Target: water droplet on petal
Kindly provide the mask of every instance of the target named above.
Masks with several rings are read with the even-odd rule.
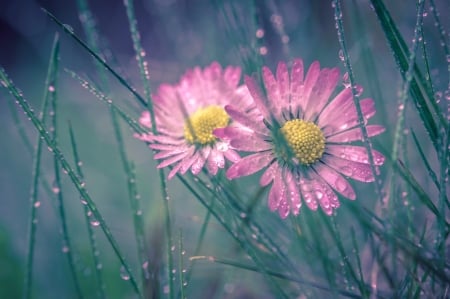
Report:
[[[315,194],[316,198],[320,200],[323,198],[323,193],[321,191],[317,190],[316,189]]]
[[[339,177],[339,178],[336,179],[335,184],[336,190],[342,193],[343,192],[347,190],[348,186],[349,185],[347,185],[345,180]]]

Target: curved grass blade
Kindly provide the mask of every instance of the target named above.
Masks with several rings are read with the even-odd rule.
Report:
[[[130,278],[129,280],[134,290],[141,299],[142,295],[129,265],[122,253],[117,242],[111,232],[95,203],[91,198],[86,189],[82,181],[78,177],[75,172],[66,159],[63,153],[60,149],[54,142],[46,128],[46,126],[38,119],[30,106],[23,96],[8,77],[3,69],[0,67],[0,82],[12,95],[17,101],[20,107],[29,118],[41,137],[43,138],[49,148],[58,159],[61,166],[67,174],[82,198],[86,201],[88,207],[98,222],[114,251]]]

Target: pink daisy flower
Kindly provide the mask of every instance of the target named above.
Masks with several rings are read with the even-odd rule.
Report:
[[[262,74],[266,97],[253,78],[246,77],[245,82],[253,99],[252,104],[239,106],[231,104],[224,107],[231,118],[245,127],[232,126],[215,130],[215,135],[229,141],[231,146],[240,151],[252,153],[234,163],[226,172],[227,178],[232,179],[249,175],[265,168],[260,179],[260,186],[272,184],[268,196],[268,204],[271,211],[277,210],[282,219],[290,214],[298,215],[303,202],[313,211],[320,207],[327,215],[331,215],[334,209],[340,206],[337,193],[353,201],[357,197],[347,178],[363,182],[370,182],[374,180],[365,147],[348,144],[362,139],[362,132],[358,124],[358,116],[349,87],[332,96],[340,78],[339,69],[320,69],[319,61],[313,62],[305,76],[303,61],[298,59],[293,62],[290,74],[285,63],[279,63],[275,77],[267,67],[263,67]],[[376,113],[373,100],[368,98],[360,101],[362,112],[366,121]],[[379,125],[366,125],[370,137],[382,133],[385,128]],[[382,165],[384,161],[383,154],[373,151],[375,165]]]
[[[216,62],[214,62],[203,70],[197,67],[185,73],[178,84],[172,85],[164,84],[160,86],[157,94],[153,95],[156,124],[158,135],[154,135],[150,133],[136,136],[140,139],[149,143],[149,147],[157,151],[153,158],[161,161],[157,168],[173,166],[167,178],[171,178],[177,173],[184,174],[190,169],[193,174],[197,175],[205,166],[210,174],[215,175],[219,168],[224,168],[226,158],[234,163],[240,158],[236,151],[231,148],[228,142],[218,139],[213,133],[214,129],[226,127],[232,122],[223,106],[233,103],[238,106],[243,105],[247,106],[252,100],[245,85],[238,86],[241,76],[241,68],[230,66],[224,69]],[[149,112],[143,112],[139,122],[143,125],[151,128]]]

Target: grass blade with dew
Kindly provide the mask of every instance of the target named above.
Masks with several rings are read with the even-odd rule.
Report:
[[[414,131],[414,130],[411,129],[411,134],[413,138],[414,143],[416,147],[420,157],[424,164],[429,176],[437,188],[440,191],[440,187],[436,174],[432,168],[426,157],[426,156]]]
[[[140,266],[142,279],[142,285],[144,292],[146,287],[149,282],[150,276],[148,269],[147,253],[148,251],[146,239],[145,235],[144,222],[142,218],[142,212],[140,204],[140,195],[137,189],[135,167],[134,163],[130,163],[130,167],[129,182],[129,192],[128,196],[130,200],[130,202],[132,213],[135,236],[137,247],[138,258]]]
[[[98,251],[98,247],[94,231],[92,228],[93,224],[89,218],[90,212],[89,208],[85,204],[83,206],[86,223],[92,255],[94,263],[95,274],[95,278],[98,282],[100,298],[106,298],[104,281],[101,269],[102,265]],[[77,174],[81,181],[84,181],[85,179],[81,166],[82,165],[79,156],[76,143],[75,136],[71,123],[69,121],[69,132],[71,145]],[[95,225],[97,225],[97,220],[95,220]],[[84,203],[84,199],[81,199],[83,203]]]
[[[150,116],[152,131],[154,135],[158,134],[154,111],[153,108],[153,102],[151,96],[151,91],[150,87],[148,65],[144,58],[147,54],[142,47],[140,39],[140,34],[138,28],[137,20],[134,13],[134,4],[133,0],[125,0],[124,4],[126,11],[131,36],[134,50],[140,73],[141,80],[144,87],[145,103]],[[165,224],[165,229],[167,241],[167,268],[169,284],[169,298],[175,298],[174,279],[174,275],[173,271],[174,267],[173,258],[173,241],[172,232],[171,213],[169,203],[169,197],[166,184],[166,180],[163,169],[159,169],[158,171],[163,202],[164,206]]]
[[[35,241],[36,225],[36,215],[37,209],[40,205],[38,198],[41,160],[42,146],[43,142],[39,135],[36,142],[37,146],[33,158],[33,175],[30,194],[30,213],[28,227],[27,244],[28,242],[26,269],[26,273],[24,283],[24,298],[31,298],[32,290],[32,283]],[[44,122],[46,121],[48,104],[51,92],[54,91],[54,83],[57,71],[57,62],[59,55],[59,36],[56,34],[53,42],[46,79],[44,86],[44,93],[41,108],[40,120]],[[30,143],[23,129],[23,126],[17,116],[17,110],[13,108],[15,117],[16,124],[21,124],[19,132],[23,140],[26,145]]]
[[[19,106],[30,120],[34,126],[46,143],[49,149],[58,159],[63,169],[67,174],[82,198],[86,201],[86,204],[94,216],[99,222],[99,224],[119,260],[124,268],[128,273],[130,277],[129,281],[137,295],[142,299],[142,296],[137,283],[125,258],[120,249],[118,244],[97,207],[95,203],[91,198],[86,189],[82,181],[80,180],[60,149],[54,142],[49,133],[45,125],[39,120],[26,100],[9,78],[4,70],[0,67],[0,82],[12,95],[17,101]]]
[[[431,92],[431,90],[416,64],[415,66],[414,64],[411,82],[411,87],[410,91],[416,107],[426,130],[429,135],[432,142],[437,150],[437,139],[439,138],[438,129],[438,123],[446,128],[448,127],[448,123],[440,113],[438,108],[434,100],[434,96]],[[389,12],[381,0],[371,0],[372,6],[379,20],[393,54],[395,60],[400,69],[401,74],[405,79],[408,66],[408,59],[410,56],[406,43],[397,28]]]
[[[178,245],[178,272],[178,276],[180,288],[180,292],[178,298],[185,299],[186,299],[185,288],[186,290],[187,284],[187,283],[185,279],[185,275],[186,271],[184,268],[184,258],[185,252],[183,244],[183,236],[181,228],[179,232]]]
[[[57,204],[59,216],[61,223],[61,229],[63,245],[62,250],[67,256],[69,267],[75,287],[76,293],[78,298],[84,298],[78,277],[73,252],[73,245],[69,233],[65,209],[63,190],[61,180],[61,173],[60,162],[57,156],[53,154],[54,172],[54,180],[53,191],[57,199]],[[53,147],[58,147],[58,113],[57,106],[58,96],[57,92],[58,90],[57,83],[58,73],[59,52],[58,50],[53,60],[54,69],[53,76],[49,85],[48,84],[50,107],[50,129]]]
[[[351,63],[349,54],[347,50],[346,41],[344,34],[343,20],[342,17],[341,0],[333,0],[332,5],[334,8],[334,16],[336,24],[337,33],[342,55],[345,68],[346,68],[353,97],[353,101],[357,112],[359,125],[361,129],[363,138],[363,144],[367,151],[369,163],[370,163],[371,171],[374,177],[375,189],[380,200],[382,199],[382,188],[380,180],[378,178],[378,172],[374,163],[374,158],[372,150],[372,145],[368,135],[367,129],[364,123],[364,116],[362,113],[361,106],[359,100],[359,93],[356,87],[356,83]]]
[[[137,190],[134,171],[134,167],[128,158],[123,139],[122,134],[115,109],[109,106],[112,124],[122,166],[125,173],[129,201],[132,209],[134,230],[135,234],[139,260],[141,267],[142,290],[148,285],[149,276],[147,267],[144,267],[146,260],[146,255],[147,249],[144,234],[144,224],[142,220],[142,212],[140,208],[139,198]],[[93,16],[86,0],[78,0],[77,3],[81,22],[88,40],[88,43],[96,53],[102,53],[99,41],[100,35]],[[97,72],[101,80],[101,88],[109,95],[111,94],[107,75],[105,68],[94,58]]]
[[[409,55],[407,62],[408,67],[405,74],[398,101],[397,121],[394,132],[394,138],[391,153],[391,160],[396,161],[399,157],[403,156],[403,160],[406,166],[408,166],[406,153],[406,137],[404,133],[405,125],[405,118],[407,101],[410,88],[413,77],[414,66],[416,65],[416,54],[423,25],[424,0],[418,0],[417,4],[416,23],[414,29],[414,35],[409,51],[408,49]],[[398,178],[395,174],[395,172],[391,172],[388,178],[387,184],[388,188],[387,205],[387,211],[391,222],[394,222],[397,217],[396,212],[396,197],[394,193],[396,189],[394,187]],[[392,248],[391,253],[393,276],[397,277],[397,269],[396,264],[398,260],[395,245],[391,244]]]
[[[65,71],[73,78],[77,80],[81,85],[81,86],[85,88],[93,95],[98,99],[105,103],[113,109],[129,126],[136,134],[147,133],[147,129],[143,128],[140,124],[120,108],[114,104],[113,100],[102,92],[91,82],[83,78],[76,73],[70,70],[66,69]]]
[[[128,82],[117,72],[85,42],[74,33],[73,29],[69,26],[63,23],[59,20],[52,14],[48,11],[43,8],[42,9],[47,15],[51,19],[65,31],[68,34],[81,46],[90,54],[118,80],[127,90],[129,90],[143,107],[147,107],[147,103],[141,95],[137,92],[135,88],[131,86],[129,82]]]
[[[382,99],[384,98],[379,77],[379,70],[374,58],[374,51],[371,49],[370,32],[367,25],[364,21],[360,7],[360,5],[366,5],[360,1],[352,0],[352,5],[347,6],[351,10],[351,14],[353,17],[352,28],[355,32],[358,39],[361,40],[360,44],[362,55],[361,61],[367,78],[368,89],[375,99]],[[387,117],[387,108],[383,105],[379,105],[377,108],[377,115],[378,113],[381,120]]]

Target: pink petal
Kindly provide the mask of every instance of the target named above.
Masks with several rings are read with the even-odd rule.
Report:
[[[329,145],[325,148],[327,153],[340,158],[353,161],[360,163],[369,164],[369,160],[366,148],[361,146],[345,145]],[[373,161],[375,165],[382,165],[384,162],[384,156],[379,152],[375,150],[372,150],[373,157],[374,161]]]
[[[278,81],[279,97],[279,106],[288,109],[289,105],[290,95],[290,88],[289,73],[285,62],[280,62],[278,65],[276,73],[276,80]]]
[[[332,189],[324,182],[322,178],[318,177],[317,175],[311,174],[311,181],[310,179],[311,186],[311,190],[307,194],[315,199],[315,205],[313,205],[313,210],[317,209],[317,202],[322,209],[327,215],[331,215],[334,207],[338,207],[339,203],[336,195]],[[337,206],[336,205],[337,202]]]
[[[244,128],[240,127],[228,127],[224,128],[214,130],[214,135],[226,139],[230,139],[230,145],[238,150],[251,152],[267,150],[272,148],[272,145],[262,139],[255,133]]]
[[[318,122],[321,126],[325,126],[326,125],[330,122],[329,119],[331,116],[336,115],[337,108],[338,109],[345,109],[343,108],[348,107],[353,104],[352,97],[352,93],[350,88],[345,88],[326,106],[319,116],[318,121]]]
[[[297,183],[297,179],[295,175],[293,174],[288,170],[287,172],[286,170],[286,183],[289,200],[293,215],[298,215],[301,207],[302,202],[301,201],[300,194]]]
[[[181,174],[185,174],[189,169],[192,165],[199,157],[199,152],[194,150],[196,152],[191,153],[189,157],[183,160],[179,163],[180,165],[179,173]]]
[[[144,111],[139,119],[139,123],[144,126],[148,128],[151,128],[151,124],[150,113],[148,111]]]
[[[305,99],[306,103],[306,107],[311,100],[310,95],[319,77],[320,73],[320,64],[318,61],[314,61],[309,68],[305,78],[303,94],[303,98]]]
[[[157,168],[163,168],[176,162],[180,160],[185,158],[188,154],[187,152],[183,152],[179,154],[171,157],[167,159],[162,161],[161,163],[157,165]]]
[[[233,120],[255,131],[255,132],[262,133],[262,134],[267,131],[267,129],[262,122],[262,119],[256,119],[250,118],[248,114],[245,114],[233,106],[229,105],[228,105],[224,107],[226,111]]]
[[[356,127],[347,131],[343,131],[335,134],[336,135],[328,136],[326,138],[327,142],[331,142],[344,143],[354,141],[362,141],[363,139],[362,131],[360,127]],[[380,125],[367,125],[366,128],[369,137],[375,136],[385,131],[385,127],[384,127]]]
[[[182,139],[176,139],[173,137],[172,136],[156,135],[151,138],[153,142],[157,142],[161,144],[178,145],[185,143],[186,142]]]
[[[280,179],[281,175],[281,171],[278,171],[277,176],[275,176],[274,182],[271,188],[270,189],[268,197],[268,205],[270,210],[273,211],[277,210],[279,206],[282,195],[282,180]]]
[[[248,88],[244,85],[240,85],[229,98],[230,99],[226,98],[226,99],[228,103],[233,103],[233,106],[238,107],[240,107],[241,110],[246,111],[253,106],[255,106],[253,99],[249,92]],[[262,114],[261,117],[262,119]]]
[[[304,118],[307,120],[312,120],[324,108],[336,86],[340,76],[339,69],[336,68],[332,69],[323,69],[320,73],[315,85],[312,90],[305,110],[305,114]]]
[[[223,155],[224,153],[225,158],[234,163],[235,163],[241,159],[240,155],[235,151],[233,149],[229,149],[225,151],[224,151]]]
[[[248,76],[245,76],[244,81],[253,99],[256,106],[261,113],[264,118],[266,119],[270,119],[270,114],[266,107],[267,105],[265,98],[260,88],[254,79]]]
[[[362,182],[374,182],[374,177],[372,173],[370,165],[342,159],[337,157],[331,156],[325,155],[327,156],[322,157],[322,161],[337,171],[343,174],[343,175]]]
[[[182,164],[182,160],[181,162],[174,166],[169,173],[167,178],[169,179],[167,180],[170,180],[178,173],[180,168],[181,168]]]
[[[288,190],[284,180],[285,176],[284,175],[286,171],[283,171],[286,169],[282,169],[284,170],[280,171],[279,175],[276,176],[275,181],[280,181],[279,185],[282,187],[279,190],[279,195],[278,208],[278,213],[281,218],[281,219],[285,219],[289,215],[291,207],[290,204],[288,196]]]
[[[246,176],[252,174],[258,171],[267,166],[268,166],[269,162],[274,158],[271,152],[266,152],[264,153],[258,153],[247,156],[243,158],[231,166],[226,173],[227,178],[230,179],[239,178],[237,177]]]
[[[278,163],[276,162],[274,162],[266,169],[260,179],[260,184],[261,186],[265,186],[269,184],[274,178],[277,172],[278,174],[279,172],[278,167]]]
[[[305,106],[305,99],[302,97],[303,93],[303,88],[304,70],[303,61],[300,59],[295,59],[292,66],[291,73],[291,86],[290,84],[291,103],[290,101],[291,110],[295,115],[298,110],[304,110]]]
[[[332,133],[343,131],[354,127],[359,124],[358,116],[354,104],[349,105],[345,105],[341,108],[336,109],[335,115],[331,116],[323,121],[319,126],[325,127],[323,131],[325,135],[329,135]],[[374,103],[372,99],[364,99],[360,101],[362,113],[365,119],[366,120],[375,114],[375,108]]]
[[[310,209],[314,211],[317,210],[318,204],[316,197],[314,193],[313,186],[314,181],[304,178],[302,178],[297,182],[303,199],[308,207]]]
[[[280,92],[278,86],[278,84],[269,68],[263,66],[262,71],[262,76],[267,95],[268,101],[268,109],[277,120],[281,122],[281,113]]]
[[[320,163],[316,163],[313,167],[316,171],[319,176],[335,190],[347,198],[353,200],[357,197],[352,187],[346,179],[333,169],[325,165]]]
[[[223,76],[225,81],[229,86],[233,88],[237,87],[238,84],[241,76],[241,68],[239,67],[234,67],[230,66],[225,68]]]
[[[223,156],[222,152],[219,151],[215,149],[212,149],[209,156],[207,160],[207,168],[210,173],[210,174],[215,175],[217,174],[218,168],[224,168],[225,164],[224,156]]]
[[[206,147],[200,150],[199,149],[199,154],[197,160],[192,164],[191,169],[192,174],[197,175],[199,174],[203,167],[205,163],[208,158],[211,148],[210,147]]]

